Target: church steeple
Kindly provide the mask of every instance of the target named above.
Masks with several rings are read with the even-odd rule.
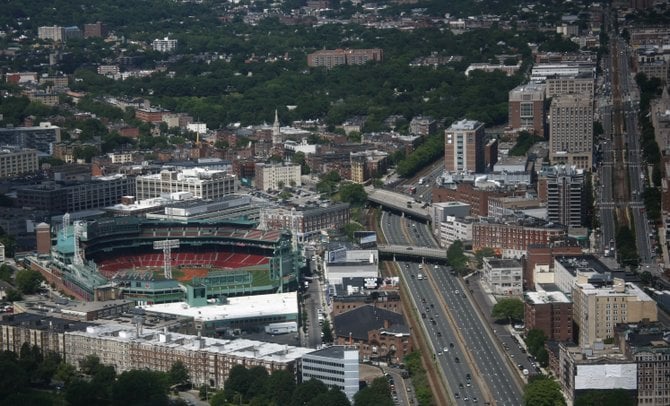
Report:
[[[276,108],[275,110],[275,116],[273,125],[272,130],[272,139],[273,145],[281,144],[282,140],[281,139],[280,129],[280,125],[278,117],[278,112]]]

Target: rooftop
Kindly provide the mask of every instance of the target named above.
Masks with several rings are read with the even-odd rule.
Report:
[[[448,128],[451,130],[474,130],[483,125],[483,123],[479,122],[480,121],[463,119],[462,120],[452,123],[450,127]]]
[[[563,292],[559,291],[541,291],[537,292],[526,292],[525,294],[528,301],[534,304],[561,303],[570,303],[572,302]]]
[[[487,258],[485,261],[489,264],[491,268],[521,268],[522,266],[520,262],[514,259],[493,259]]]
[[[344,359],[344,355],[345,351],[357,351],[356,347],[352,346],[351,347],[347,346],[329,346],[331,347],[326,347],[309,353],[311,355],[326,357],[336,359]]]
[[[555,258],[555,261],[568,271],[572,276],[576,276],[578,272],[585,273],[595,273],[602,274],[613,271],[593,255],[575,255],[573,256],[560,256]]]
[[[144,309],[148,312],[167,314],[189,317],[199,320],[243,319],[247,318],[281,314],[298,314],[297,292],[235,297],[228,298],[228,303],[224,304],[216,304],[199,307],[192,307],[184,302],[158,304],[145,306]]]
[[[210,338],[142,328],[138,333],[138,329],[126,325],[110,324],[89,325],[85,330],[76,331],[71,334],[93,337],[98,337],[121,342],[136,342],[141,345],[151,345],[169,348],[180,348],[186,351],[190,350],[205,351],[211,353],[225,354],[242,358],[279,362],[291,362],[312,351],[312,349],[245,339],[234,339],[236,340]]]
[[[334,320],[335,330],[335,335],[339,337],[350,337],[357,340],[367,340],[369,331],[374,330],[391,329],[399,333],[405,334],[409,334],[409,328],[405,325],[403,316],[397,313],[370,305],[366,305],[349,311],[345,313],[335,316]],[[386,328],[384,322],[388,322]]]

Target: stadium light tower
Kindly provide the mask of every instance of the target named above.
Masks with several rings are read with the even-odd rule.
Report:
[[[153,248],[163,250],[164,259],[163,263],[164,271],[164,275],[166,279],[172,279],[171,260],[171,252],[172,248],[177,248],[181,245],[178,239],[170,240],[166,240],[168,239],[160,241],[154,241]]]

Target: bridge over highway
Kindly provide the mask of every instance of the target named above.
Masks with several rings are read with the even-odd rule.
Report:
[[[366,190],[369,201],[395,211],[399,211],[410,217],[423,221],[430,222],[431,218],[428,210],[422,207],[425,203],[416,203],[413,197],[404,194],[382,189],[367,187]],[[411,201],[411,205],[407,203]]]
[[[412,246],[402,245],[378,245],[377,248],[380,256],[388,256],[408,258],[408,257],[431,261],[432,262],[444,262],[447,260],[446,249],[436,248],[429,248]]]

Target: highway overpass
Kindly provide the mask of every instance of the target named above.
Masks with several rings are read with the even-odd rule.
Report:
[[[430,222],[431,218],[427,209],[422,207],[425,203],[416,203],[413,197],[408,195],[387,190],[368,187],[367,186],[366,191],[368,195],[368,200],[373,203],[380,205],[386,208],[397,212],[401,212],[410,217],[421,221]],[[411,205],[407,203],[411,201]]]
[[[447,259],[446,249],[436,248],[430,248],[402,245],[379,245],[377,247],[380,257],[388,257],[409,258],[423,260],[430,262],[436,262],[445,263]]]

